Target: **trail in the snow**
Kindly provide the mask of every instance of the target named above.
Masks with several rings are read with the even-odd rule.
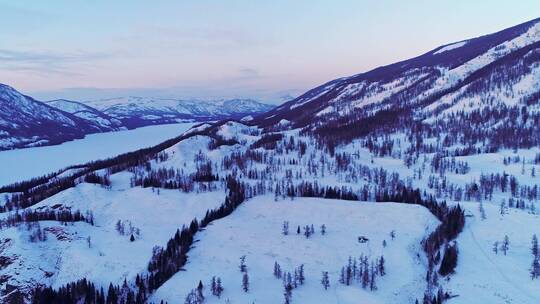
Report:
[[[470,235],[472,240],[477,248],[492,266],[499,273],[502,280],[517,290],[522,294],[526,296],[532,300],[534,300],[534,303],[540,303],[540,299],[533,296],[527,291],[523,289],[512,281],[498,266],[496,262],[492,260],[488,253],[486,253],[482,246],[478,241],[473,231],[470,227],[470,223],[467,223],[465,227],[468,231]],[[474,219],[471,221],[475,221]]]

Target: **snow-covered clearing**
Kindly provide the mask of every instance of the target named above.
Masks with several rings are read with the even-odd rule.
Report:
[[[151,300],[158,302],[162,299],[170,303],[182,303],[190,290],[196,287],[200,279],[205,285],[206,303],[255,303],[283,303],[283,288],[281,280],[274,278],[273,273],[274,262],[278,262],[284,271],[292,271],[301,264],[305,265],[306,283],[293,290],[293,303],[356,303],[360,300],[364,303],[413,303],[416,298],[421,298],[424,290],[425,263],[423,254],[419,259],[416,253],[421,252],[420,241],[439,224],[426,208],[415,205],[388,203],[366,203],[308,198],[285,199],[275,202],[272,196],[261,196],[247,201],[231,215],[210,225],[206,230],[197,234],[198,241],[190,252],[185,270],[177,274],[156,291]],[[383,255],[386,261],[387,274],[377,280],[377,291],[364,290],[356,281],[350,286],[344,286],[338,282],[341,267],[347,264],[349,256],[356,258],[363,254],[369,256],[370,261]],[[245,294],[241,288],[242,274],[239,270],[239,258],[245,254],[251,289]],[[209,283],[213,275],[223,279],[224,292],[220,299],[211,295]],[[302,234],[296,234],[297,226],[312,225],[317,232],[308,239]],[[325,291],[320,282],[322,271],[329,271],[330,288]],[[288,220],[290,228],[289,236],[282,235],[282,223]],[[359,236],[370,238],[367,243],[358,243]],[[324,223],[327,228],[326,234],[321,236],[320,227]],[[389,234],[394,229],[397,237],[393,241]],[[383,240],[388,243],[383,249]]]
[[[477,203],[466,203],[467,209],[475,216],[468,218],[465,229],[457,239],[459,248],[459,260],[457,268],[448,285],[459,296],[448,302],[452,304],[470,303],[472,298],[477,303],[514,303],[518,304],[535,303],[540,303],[539,282],[530,278],[529,272],[533,259],[531,252],[531,239],[533,234],[540,235],[540,218],[521,210],[511,209],[504,215],[500,215],[499,207],[494,204],[484,203],[487,218],[482,220],[478,210],[473,210]],[[498,241],[500,247],[506,234],[510,238],[509,252],[505,256],[500,249],[497,255],[493,250],[494,243]]]

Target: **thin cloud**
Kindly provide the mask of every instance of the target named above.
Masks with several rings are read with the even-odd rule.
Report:
[[[70,66],[74,64],[85,63],[110,57],[110,54],[80,52],[70,53],[41,52],[25,51],[18,50],[0,49],[0,68],[16,71],[31,71],[43,73],[50,73],[70,75],[79,75]]]
[[[243,49],[250,49],[272,44],[272,40],[268,37],[261,37],[243,29],[232,28],[194,27],[187,28],[155,25],[149,25],[139,28],[125,35],[121,35],[118,39],[124,40],[129,42],[145,40],[147,43],[147,47],[158,47],[162,53],[168,48],[174,50],[180,49],[187,50],[194,52],[216,53],[231,52],[236,52]]]
[[[241,77],[256,78],[260,77],[261,76],[259,71],[258,70],[253,68],[243,67],[244,68],[240,68],[238,71]]]

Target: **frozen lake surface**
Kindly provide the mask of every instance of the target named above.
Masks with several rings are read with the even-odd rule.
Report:
[[[56,171],[71,165],[81,164],[90,161],[112,157],[120,154],[155,145],[171,138],[178,136],[193,125],[193,123],[176,124],[152,126],[125,131],[94,134],[88,135],[83,139],[67,142],[59,145],[4,151],[0,152],[0,186],[32,178]]]

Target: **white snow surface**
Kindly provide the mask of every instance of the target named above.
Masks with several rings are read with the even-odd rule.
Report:
[[[256,303],[279,303],[283,301],[282,282],[272,276],[274,262],[278,262],[284,271],[292,271],[301,264],[305,265],[306,283],[293,291],[293,303],[358,303],[359,299],[363,303],[413,303],[415,299],[421,297],[425,271],[425,261],[416,256],[422,238],[440,223],[422,206],[391,203],[366,203],[310,198],[286,199],[275,202],[272,196],[263,196],[246,201],[236,212],[226,218],[213,223],[197,236],[198,241],[190,252],[190,257],[184,271],[178,273],[157,290],[151,300],[158,303],[163,300],[169,303],[182,303],[187,293],[197,286],[200,279],[206,286],[206,303]],[[378,291],[365,291],[359,286],[344,286],[337,282],[341,267],[347,264],[349,256],[358,258],[362,253],[374,260],[383,254],[387,267],[387,275],[378,279]],[[239,258],[245,254],[250,280],[250,292],[244,293],[241,288],[242,274],[238,268]],[[209,282],[213,275],[221,277],[225,290],[220,300],[210,294]],[[308,239],[296,233],[296,227],[311,224],[316,227],[316,233]],[[329,272],[331,287],[325,291],[320,283],[322,270]],[[285,236],[281,233],[283,221],[290,221],[290,234]],[[369,243],[358,243],[357,238],[361,235],[368,237]],[[327,233],[322,236],[318,228],[324,223],[327,227]],[[396,231],[397,238],[392,241],[389,234],[392,230]],[[387,240],[387,247],[383,249],[382,240]]]

